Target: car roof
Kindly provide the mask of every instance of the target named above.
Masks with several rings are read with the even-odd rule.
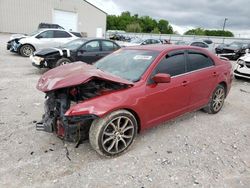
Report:
[[[63,31],[70,32],[63,29],[51,28],[43,28],[38,30],[40,32],[41,31],[54,30]]]
[[[74,40],[78,40],[89,41],[94,40],[99,40],[110,41],[116,43],[115,41],[103,38],[96,38],[87,37],[83,38],[78,38]]]
[[[193,49],[197,49],[201,51],[203,51],[205,50],[199,47],[191,46],[182,45],[164,44],[157,44],[155,45],[141,45],[137,46],[127,47],[124,49],[139,50],[143,50],[154,51],[158,51],[160,52],[174,50]]]

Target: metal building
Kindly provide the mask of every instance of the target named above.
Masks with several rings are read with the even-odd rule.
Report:
[[[0,0],[0,32],[19,33],[30,33],[36,30],[39,23],[43,22],[48,23],[54,23],[58,24],[63,27],[67,30],[82,32],[86,33],[88,37],[100,37],[105,35],[106,27],[106,20],[107,14],[103,11],[90,3],[84,0]]]

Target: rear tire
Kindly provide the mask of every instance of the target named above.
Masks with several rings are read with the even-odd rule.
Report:
[[[119,110],[109,114],[103,118],[97,119],[92,122],[89,133],[89,140],[92,147],[100,154],[107,157],[117,156],[123,153],[131,146],[135,139],[137,132],[138,127],[136,118],[129,112],[125,110]]]
[[[35,50],[34,47],[28,44],[24,44],[26,45],[21,46],[20,51],[19,51],[21,55],[21,56],[26,57],[28,57],[32,55]]]
[[[219,112],[223,106],[226,95],[225,87],[222,85],[218,85],[214,91],[210,100],[208,104],[205,108],[203,108],[204,111],[210,114],[215,114]]]
[[[71,63],[71,61],[67,58],[62,58],[57,61],[55,66],[57,67],[62,65]]]

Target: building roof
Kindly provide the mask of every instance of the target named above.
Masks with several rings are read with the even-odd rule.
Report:
[[[108,14],[106,12],[94,5],[86,0],[82,0],[85,2],[97,9],[106,14]]]

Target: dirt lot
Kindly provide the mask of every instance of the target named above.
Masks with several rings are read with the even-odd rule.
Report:
[[[29,59],[12,54],[5,49],[9,35],[0,34],[0,124],[1,128],[0,139],[0,149],[1,153],[0,166],[0,187],[104,187],[204,187],[250,187],[250,82],[243,80],[235,80],[230,93],[221,112],[215,115],[209,115],[199,111],[191,113],[140,134],[132,148],[125,155],[112,159],[105,159],[92,150],[87,141],[76,149],[73,144],[67,144],[70,160],[66,156],[66,151],[62,141],[53,135],[35,130],[34,120],[40,120],[43,110],[44,94],[36,90],[35,86],[38,79],[44,71],[40,71],[31,65]]]

